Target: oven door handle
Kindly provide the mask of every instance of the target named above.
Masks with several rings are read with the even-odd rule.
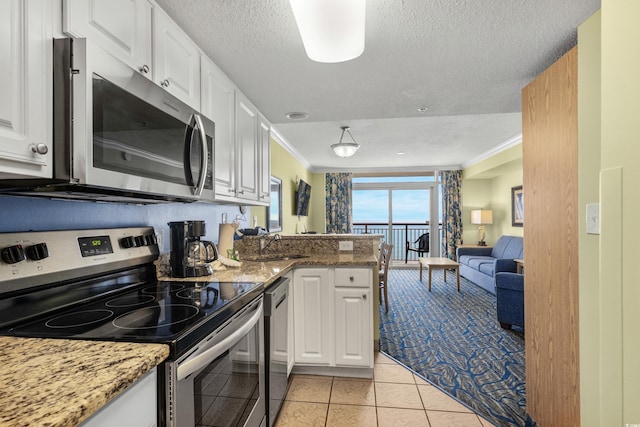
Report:
[[[263,317],[262,305],[263,303],[261,299],[254,313],[244,324],[231,334],[204,352],[192,358],[189,358],[179,365],[177,369],[177,377],[178,381],[182,380],[200,369],[205,367],[242,339],[259,321]]]

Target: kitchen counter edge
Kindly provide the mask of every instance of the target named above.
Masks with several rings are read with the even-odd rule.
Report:
[[[65,427],[77,426],[166,359],[169,354],[169,347],[163,344],[147,344],[120,342],[30,338],[0,336],[0,361],[3,367],[0,376],[0,426],[48,426]]]

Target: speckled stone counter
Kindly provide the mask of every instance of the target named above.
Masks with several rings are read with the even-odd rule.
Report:
[[[194,278],[178,279],[170,277],[166,274],[169,254],[165,254],[165,267],[158,264],[159,280],[213,281],[230,282],[263,282],[266,288],[279,277],[296,267],[329,266],[333,267],[348,266],[377,266],[377,258],[378,246],[382,235],[366,234],[307,234],[303,235],[282,235],[280,240],[272,243],[268,250],[261,256],[259,254],[260,240],[266,236],[246,236],[242,239],[234,242],[234,250],[239,251],[242,263],[241,267],[224,267],[218,262],[212,263],[214,270],[213,275]],[[287,255],[301,255],[305,258],[273,261],[260,261],[255,259],[262,257],[276,258]],[[339,245],[340,241],[351,241],[353,245],[353,251],[339,251]]]
[[[372,254],[365,255],[349,254],[318,254],[314,255],[310,255],[306,258],[274,261],[265,261],[253,260],[248,255],[247,259],[242,260],[240,267],[226,267],[215,264],[215,269],[213,275],[194,278],[173,278],[161,275],[158,280],[169,280],[196,281],[200,282],[205,281],[236,282],[263,282],[266,288],[279,277],[296,267],[331,266],[337,267],[344,266],[373,266],[377,265],[377,258]]]
[[[168,357],[169,347],[162,344],[149,344],[7,337],[0,337],[0,425],[4,427],[17,426],[44,426],[57,427],[76,426]]]

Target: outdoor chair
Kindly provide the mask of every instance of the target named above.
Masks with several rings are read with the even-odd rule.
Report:
[[[408,240],[406,241],[405,264],[408,262],[408,254],[410,251],[417,252],[419,258],[424,254],[429,254],[429,232],[423,234],[414,241],[413,244],[417,244],[414,248]]]

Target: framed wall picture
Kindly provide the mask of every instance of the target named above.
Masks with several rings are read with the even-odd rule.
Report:
[[[524,221],[524,207],[523,190],[523,186],[516,186],[511,188],[511,204],[512,222],[512,226],[523,227]]]

